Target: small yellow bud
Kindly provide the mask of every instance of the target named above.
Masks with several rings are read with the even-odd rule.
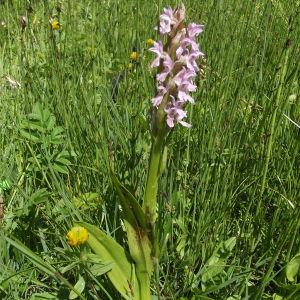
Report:
[[[83,244],[88,240],[89,234],[88,236],[88,231],[84,228],[80,226],[74,226],[76,227],[72,227],[70,231],[68,232],[66,236],[68,244],[71,246],[75,246]]]
[[[133,64],[131,63],[128,64],[128,69],[131,70],[133,69]]]
[[[59,22],[55,19],[50,19],[50,23],[52,31],[53,30],[57,30],[61,27],[60,26]]]
[[[150,38],[149,39],[148,38],[146,42],[147,46],[151,47],[149,46],[153,46],[154,42],[154,40]]]
[[[132,61],[137,61],[138,57],[138,53],[134,51],[134,52],[131,53],[130,58]]]

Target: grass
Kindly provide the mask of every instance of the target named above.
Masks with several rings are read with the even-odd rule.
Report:
[[[159,13],[165,5],[175,5],[177,1],[37,1],[1,0],[0,5],[0,157],[0,175],[4,212],[0,235],[0,299],[42,299],[41,294],[50,299],[67,299],[70,290],[36,267],[3,237],[14,236],[62,272],[69,282],[75,285],[80,273],[85,279],[84,299],[119,299],[106,277],[99,272],[94,274],[84,267],[78,249],[74,250],[66,243],[65,235],[74,221],[83,220],[95,224],[122,243],[124,239],[116,196],[107,174],[107,159],[111,159],[122,182],[141,199],[147,170],[150,141],[148,129],[149,101],[154,95],[153,75],[148,67],[153,55],[147,51],[146,39],[155,37],[154,29]],[[199,80],[195,106],[189,108],[189,120],[193,125],[191,130],[178,126],[169,138],[167,167],[160,181],[158,219],[161,254],[161,265],[152,281],[153,293],[163,299],[208,299],[300,299],[299,283],[287,281],[285,266],[300,250],[299,227],[300,146],[299,71],[299,1],[212,1],[185,1],[189,19],[204,24],[206,29],[199,42],[206,55],[205,75]],[[51,31],[48,20],[54,15],[62,25],[59,31]],[[130,53],[136,49],[139,54],[138,62],[130,71]],[[28,21],[26,29],[22,32],[20,18],[24,14]]]

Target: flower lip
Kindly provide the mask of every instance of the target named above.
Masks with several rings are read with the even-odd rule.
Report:
[[[164,67],[162,72],[157,75],[157,79],[159,82],[163,82],[167,79],[166,78],[171,72],[174,66],[174,63],[171,58],[167,53],[165,56],[165,60],[163,62],[163,67]]]
[[[188,27],[188,36],[193,39],[194,39],[200,34],[204,31],[204,26],[199,24],[194,23],[190,23]]]
[[[151,65],[152,69],[154,67],[158,67],[160,65],[160,61],[164,54],[163,46],[161,41],[157,42],[154,42],[154,46],[148,50],[156,54],[157,56],[154,60]]]

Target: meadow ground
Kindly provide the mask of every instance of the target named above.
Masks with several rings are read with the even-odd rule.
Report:
[[[0,0],[0,190],[1,194],[0,213],[0,299],[68,299],[70,290],[58,280],[54,280],[43,266],[33,262],[35,258],[23,254],[9,243],[8,237],[19,240],[63,274],[74,285],[81,276],[85,282],[84,299],[119,299],[105,275],[110,266],[105,262],[91,269],[84,267],[78,250],[67,245],[65,236],[75,220],[83,220],[97,225],[122,243],[124,237],[117,198],[107,173],[107,160],[113,160],[119,178],[138,198],[143,195],[143,182],[147,173],[150,138],[148,129],[150,100],[155,92],[153,72],[148,66],[153,56],[148,50],[147,39],[156,39],[154,28],[162,8],[167,5],[176,5],[176,1],[117,0],[47,1]],[[169,137],[167,167],[159,182],[158,232],[161,251],[160,265],[152,279],[152,290],[157,299],[290,299],[300,299],[299,264],[300,239],[299,230],[300,171],[299,40],[299,1],[269,0],[256,1],[244,0],[186,0],[185,4],[189,20],[204,24],[206,29],[199,40],[206,57],[204,72],[199,78],[194,106],[189,106],[188,120],[194,126],[190,129],[178,126]],[[138,51],[138,62],[130,63],[131,51]],[[49,21],[52,17],[60,23],[52,30]]]

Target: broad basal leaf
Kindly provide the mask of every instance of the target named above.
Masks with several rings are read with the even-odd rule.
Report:
[[[287,264],[286,269],[286,275],[287,279],[291,282],[293,282],[295,281],[295,277],[300,273],[300,253],[299,253]]]
[[[82,222],[78,222],[77,224],[87,229],[89,233],[88,243],[95,253],[100,257],[103,262],[112,262],[112,268],[107,274],[107,275],[117,290],[125,297],[127,296],[128,299],[139,299],[139,293],[138,284],[134,273],[134,269],[125,252],[125,251],[121,245],[117,243],[114,239],[108,236],[102,231],[95,226],[87,223]]]

